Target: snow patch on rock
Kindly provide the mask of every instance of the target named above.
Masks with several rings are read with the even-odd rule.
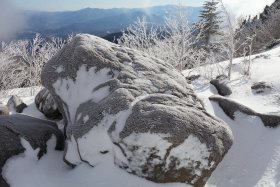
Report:
[[[103,157],[104,152],[109,152],[113,151],[113,144],[111,138],[108,134],[108,130],[115,121],[115,126],[116,130],[113,134],[114,141],[119,141],[119,134],[123,129],[125,125],[127,118],[131,115],[133,106],[138,102],[147,97],[146,95],[136,98],[130,105],[128,110],[121,111],[115,115],[106,114],[102,121],[96,126],[95,126],[86,134],[77,140],[79,152],[82,159],[87,162],[94,166],[102,160],[104,156]],[[89,119],[90,116],[86,115],[82,119],[85,124]],[[77,118],[81,118],[81,114],[79,114]]]
[[[107,152],[110,152],[112,148],[112,144],[110,139],[107,133],[106,129],[105,129],[101,127],[93,127],[87,134],[77,140],[78,144],[78,148],[82,159],[85,161],[87,161],[90,165],[94,166],[103,160],[104,156],[103,154]]]
[[[59,73],[64,72],[64,68],[63,65],[61,65],[56,68],[56,72]]]
[[[65,158],[67,161],[72,163],[73,164],[77,165],[81,163],[81,159],[78,151],[78,146],[76,141],[73,135],[72,135],[70,140],[68,140],[67,147],[67,151],[65,157]]]
[[[171,150],[169,155],[167,159],[167,166],[169,166],[171,162],[172,158],[174,158],[178,159],[176,167],[179,169],[184,167],[188,167],[194,169],[195,167],[195,173],[197,176],[201,176],[201,171],[205,169],[209,169],[208,162],[210,154],[206,145],[207,144],[201,143],[201,142],[198,138],[192,135],[190,135],[183,143],[176,147]]]
[[[148,163],[151,164],[155,166],[158,164],[162,163],[162,159],[163,161],[165,156],[168,149],[168,148],[173,145],[166,139],[171,136],[168,134],[162,134],[142,133],[133,133],[127,137],[123,139],[123,144],[127,144],[128,145],[127,149],[124,149],[124,153],[125,152],[127,157],[130,161],[130,169],[137,172],[137,173],[142,175],[144,174],[139,165],[145,165],[152,153],[153,153],[160,157],[156,157],[154,159],[153,157],[152,162]],[[129,150],[133,150],[136,149],[136,151],[131,151]]]
[[[70,117],[69,121],[74,123],[76,113],[79,106],[87,101],[92,100],[95,102],[97,102],[108,96],[109,92],[107,87],[98,90],[94,92],[93,91],[96,87],[112,79],[112,75],[110,75],[111,71],[109,68],[104,68],[98,71],[96,67],[91,68],[87,70],[87,67],[84,65],[82,65],[77,72],[76,79],[69,78],[63,79],[58,79],[53,85],[54,88],[57,95],[60,95],[61,99],[68,105]]]

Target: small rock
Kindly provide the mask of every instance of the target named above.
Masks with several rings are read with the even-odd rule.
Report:
[[[35,99],[35,103],[38,110],[44,114],[47,118],[54,119],[61,119],[62,117],[62,116],[56,104],[56,103],[53,98],[49,92],[46,88],[44,88],[36,95]]]
[[[9,109],[9,110],[14,111],[16,111],[18,113],[22,113],[23,111],[27,106],[17,95],[13,95],[8,101],[7,105]]]
[[[261,58],[266,59],[270,59],[271,55],[267,54],[263,54],[255,56],[256,57],[253,59],[257,59]]]
[[[254,93],[258,94],[266,92],[271,90],[273,88],[265,82],[257,82],[256,84],[255,82],[251,88]]]
[[[192,75],[188,77],[186,77],[187,80],[191,82],[196,80],[200,78],[202,76],[198,75]]]
[[[210,81],[211,84],[214,85],[220,95],[225,96],[231,95],[232,93],[232,91],[229,85],[229,78],[225,75],[219,75],[221,76],[217,76],[217,78],[213,80]]]

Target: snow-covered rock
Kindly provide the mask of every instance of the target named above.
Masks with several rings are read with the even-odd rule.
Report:
[[[228,96],[228,95],[232,94],[232,91],[229,84],[229,78],[227,76],[223,75],[220,75],[216,77],[216,79],[211,80],[210,83],[215,86],[215,87],[220,95],[224,96]]]
[[[185,78],[189,81],[190,84],[193,80],[194,81],[200,78],[200,75],[192,75],[188,77]]]
[[[235,119],[235,116],[236,112],[240,112],[250,116],[255,116],[260,118],[264,125],[264,126],[269,127],[278,127],[280,124],[280,117],[279,115],[267,114],[262,114],[257,112],[253,110],[248,107],[229,99],[219,96],[211,96],[209,99],[212,101],[217,102],[219,105],[223,110],[231,119]]]
[[[19,96],[15,95],[13,95],[8,101],[7,105],[10,111],[14,111],[18,113],[22,113],[23,111],[27,106],[21,99]]]
[[[223,121],[214,118],[206,112],[201,103],[187,83],[186,79],[169,64],[140,52],[113,44],[97,37],[89,35],[78,35],[47,63],[42,72],[42,83],[49,90],[64,118],[65,131],[67,139],[64,160],[69,164],[74,166],[84,162],[94,166],[103,161],[106,154],[112,154],[117,165],[129,172],[138,176],[157,182],[165,183],[170,182],[182,182],[198,186],[203,186],[231,146],[233,140],[231,132]]]
[[[24,153],[25,149],[21,142],[21,138],[30,143],[30,144],[34,150],[38,148],[38,159],[42,157],[47,151],[47,141],[53,136],[55,136],[57,141],[56,148],[58,150],[63,150],[64,144],[64,137],[61,131],[57,127],[55,123],[48,121],[42,120],[27,116],[18,114],[7,116],[0,116],[0,145],[1,143],[0,150],[0,172],[2,175],[2,170],[7,160],[14,156]],[[0,187],[7,187],[9,186],[2,176],[0,174]]]
[[[254,93],[259,94],[271,91],[272,90],[272,86],[268,85],[267,83],[262,81],[263,82],[258,82],[253,84],[251,87],[251,88],[253,92]]]
[[[62,116],[52,96],[46,88],[44,88],[36,95],[35,99],[35,103],[38,110],[44,114],[47,118],[54,119],[61,119],[61,115]]]

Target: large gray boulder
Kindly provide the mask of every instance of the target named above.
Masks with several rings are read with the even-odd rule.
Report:
[[[78,35],[44,66],[42,73],[42,83],[51,93],[64,117],[66,138],[66,148],[64,158],[65,162],[72,166],[85,162],[93,166],[104,160],[104,153],[113,155],[116,165],[135,175],[160,183],[175,182],[181,182],[191,184],[197,187],[203,186],[231,146],[233,140],[231,132],[223,121],[214,118],[207,113],[199,100],[188,85],[185,78],[169,64],[138,51],[116,45],[94,36],[88,35]]]
[[[47,118],[52,119],[61,119],[62,117],[62,115],[59,110],[56,103],[53,98],[52,96],[46,88],[44,88],[36,95],[35,100],[35,104],[38,110],[46,116]]]
[[[4,179],[1,174],[2,173],[2,169],[8,159],[19,154],[24,153],[25,149],[21,143],[21,138],[22,138],[29,142],[33,149],[39,149],[38,156],[37,154],[39,160],[47,151],[47,142],[53,135],[57,138],[56,150],[63,150],[64,146],[64,138],[63,134],[57,127],[56,123],[48,121],[42,120],[27,116],[18,114],[7,116],[0,116],[0,145],[1,143],[0,150],[0,187],[9,187],[8,183]]]

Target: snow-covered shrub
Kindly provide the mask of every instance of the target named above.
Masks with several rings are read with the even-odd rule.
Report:
[[[32,41],[24,40],[13,41],[8,43],[2,42],[0,48],[0,89],[1,91],[14,88],[25,87],[36,86],[40,85],[41,70],[45,63],[52,57],[68,42],[71,40],[72,36],[65,40],[58,38],[53,37],[51,38],[43,38],[37,33]]]
[[[223,64],[219,63],[219,61],[217,61],[220,57],[215,53],[212,53],[208,54],[206,59],[205,64],[204,64],[198,68],[199,74],[203,76],[205,78],[209,80],[211,80],[221,75],[225,75],[227,70]]]
[[[220,59],[229,61],[227,70],[227,74],[230,80],[231,76],[233,63],[233,60],[235,57],[242,56],[247,58],[247,55],[249,61],[245,60],[246,64],[244,66],[244,74],[249,75],[250,70],[251,66],[251,56],[253,51],[252,46],[253,41],[256,35],[255,34],[251,35],[246,33],[241,33],[240,26],[242,24],[242,20],[240,24],[240,18],[237,18],[234,16],[232,14],[223,3],[223,1],[221,0],[217,0],[220,2],[221,12],[222,15],[224,19],[224,23],[223,21],[224,26],[223,31],[224,29],[223,35],[217,40],[219,41]]]
[[[142,51],[143,51],[150,54],[154,54],[154,48],[156,44],[160,37],[159,35],[160,33],[160,27],[151,23],[147,22],[147,21],[146,17],[139,18],[140,17],[138,17],[134,24],[129,25],[125,32],[124,30],[121,38],[116,41],[123,46],[124,46]]]

